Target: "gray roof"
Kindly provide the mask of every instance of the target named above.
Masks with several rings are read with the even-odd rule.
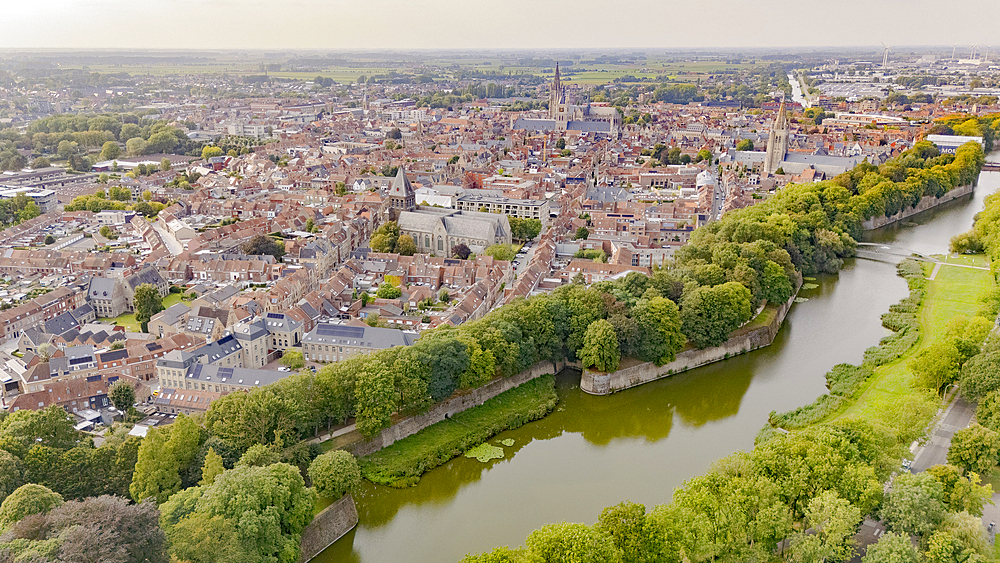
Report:
[[[186,371],[185,379],[212,382],[226,383],[231,385],[262,386],[273,383],[291,374],[291,372],[283,372],[275,370],[265,370],[236,367],[224,367],[211,365],[195,364]]]
[[[383,349],[401,345],[410,346],[418,337],[417,333],[385,328],[364,326],[360,327],[329,323],[320,323],[302,339],[304,343],[340,345],[378,349]]]
[[[95,277],[91,279],[87,297],[94,299],[111,299],[115,289],[115,281],[113,278]]]
[[[238,340],[231,335],[227,335],[222,338],[203,347],[198,349],[196,352],[199,356],[207,358],[208,362],[212,363],[229,356],[241,352],[242,348]]]
[[[157,361],[157,366],[167,367],[177,369],[181,369],[186,368],[194,363],[199,355],[198,351],[188,351],[175,349],[167,353]]]
[[[402,165],[398,167],[397,173],[389,189],[388,194],[391,197],[404,197],[413,196],[415,192],[408,178]]]
[[[154,317],[168,325],[172,326],[173,325],[180,321],[180,319],[190,311],[190,307],[182,303],[176,303],[170,307],[154,316]]]
[[[291,318],[281,313],[266,313],[264,321],[265,321],[268,332],[293,332],[302,326],[301,322]]]
[[[441,223],[449,236],[454,236],[479,239],[490,241],[496,236],[506,237],[510,231],[509,222],[505,215],[501,214],[464,211],[421,209],[417,211],[405,211],[400,213],[398,220],[400,231],[431,232]]]
[[[140,285],[146,283],[153,285],[153,287],[168,283],[154,267],[147,267],[134,274],[125,279],[131,289],[135,289]]]
[[[254,340],[266,336],[268,332],[265,322],[261,318],[250,322],[240,322],[233,325],[232,330],[232,334],[239,340]]]

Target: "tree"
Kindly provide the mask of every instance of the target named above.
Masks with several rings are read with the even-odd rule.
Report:
[[[75,428],[71,418],[61,407],[54,405],[38,411],[22,409],[0,418],[0,443],[4,443],[4,448],[18,456],[18,453],[10,449],[14,446],[23,453],[33,446],[38,445],[64,450],[75,447],[80,444],[81,434]]]
[[[861,559],[862,563],[919,563],[918,555],[908,535],[890,531],[881,536],[876,543],[868,547],[865,556]]]
[[[700,348],[720,345],[728,339],[731,332],[750,319],[752,314],[751,303],[752,294],[745,286],[737,282],[728,282],[714,287],[700,287],[690,292],[683,298],[680,314],[683,332],[694,345]]]
[[[447,303],[451,300],[450,294],[447,288],[441,288],[438,294],[438,299],[443,303]]]
[[[376,297],[383,299],[397,299],[401,297],[402,291],[400,288],[388,283],[385,283],[380,286],[376,292]]]
[[[579,354],[580,359],[584,367],[588,368],[592,367],[600,372],[611,372],[617,370],[620,362],[621,356],[614,327],[608,320],[601,319],[593,322],[587,328],[582,349]]]
[[[806,521],[814,534],[799,533],[793,537],[791,545],[792,561],[848,561],[854,554],[854,544],[853,537],[862,519],[862,515],[859,509],[832,491],[825,491],[810,500],[806,512]]]
[[[351,453],[341,450],[336,450],[321,455],[315,458],[308,468],[308,474],[313,487],[320,496],[329,498],[338,499],[359,485],[362,477],[357,461]]]
[[[144,326],[148,323],[152,316],[163,310],[162,298],[158,290],[151,284],[145,283],[138,286],[134,292],[133,301],[136,319],[140,323]]]
[[[370,242],[370,246],[374,252],[378,252],[391,253],[396,251],[396,247],[400,237],[398,225],[395,222],[389,221],[380,226],[373,234]]]
[[[791,282],[782,267],[776,263],[769,260],[765,266],[763,274],[762,285],[762,297],[772,304],[779,305],[787,301],[792,294],[793,290]]]
[[[279,462],[281,458],[279,454],[273,448],[260,444],[255,444],[249,448],[241,457],[237,465],[251,467],[265,467]]]
[[[315,493],[306,487],[298,469],[285,463],[277,463],[263,467],[239,466],[218,476],[211,486],[190,488],[170,499],[161,509],[161,522],[168,537],[174,554],[199,563],[213,561],[238,562],[262,563],[269,562],[295,562],[299,557],[301,532],[313,517]]]
[[[112,384],[109,390],[109,398],[116,409],[124,413],[132,409],[136,398],[135,390],[131,382],[124,379],[120,379]]]
[[[168,557],[165,535],[159,526],[159,513],[154,503],[130,505],[125,498],[103,495],[96,498],[67,502],[46,513],[39,513],[25,518],[7,530],[5,547],[12,547],[14,552],[33,555],[32,561],[52,561],[58,563],[167,563]],[[51,559],[37,558],[39,553],[47,553]],[[13,555],[9,549],[4,555]]]
[[[160,170],[163,171],[168,171],[172,168],[171,162],[167,157],[163,157],[161,160],[160,166]]]
[[[946,510],[942,485],[931,475],[926,473],[914,474],[906,472],[900,475],[894,480],[892,488],[887,492],[880,513],[892,531],[909,535],[929,536],[943,520]]]
[[[953,343],[946,341],[937,341],[922,351],[906,365],[914,375],[916,382],[937,392],[956,379],[960,372],[960,355]]]
[[[382,362],[375,360],[368,363],[356,377],[355,393],[357,406],[356,423],[358,430],[364,436],[370,438],[391,424],[391,416],[394,411],[394,384],[392,375]]]
[[[111,227],[107,225],[103,225],[99,230],[99,234],[103,237],[107,239],[113,239],[115,233]]]
[[[990,501],[993,493],[991,485],[982,486],[979,482],[979,476],[975,473],[969,473],[968,477],[963,476],[961,468],[951,465],[936,465],[927,469],[927,473],[931,474],[942,484],[944,491],[944,501],[947,508],[952,512],[967,512],[975,516],[982,516],[984,504]]]
[[[117,142],[113,141],[106,141],[103,145],[100,155],[100,159],[105,161],[118,159],[121,155],[121,149]]]
[[[302,351],[293,349],[290,349],[285,351],[279,362],[283,365],[293,370],[297,370],[303,368],[305,365],[304,357]]]
[[[417,251],[416,244],[412,236],[404,234],[399,236],[396,244],[395,251],[402,256],[413,256]]]
[[[516,256],[516,247],[512,245],[499,243],[488,246],[481,254],[486,255],[493,257],[496,260],[513,261]]]
[[[736,150],[741,151],[752,151],[754,148],[754,144],[752,140],[748,139],[744,139],[739,141],[736,146]]]
[[[200,486],[208,486],[212,485],[217,477],[225,471],[224,464],[221,456],[218,455],[213,448],[209,447],[202,468],[202,477],[198,484]]]
[[[540,219],[521,218],[509,216],[508,220],[511,228],[512,238],[523,241],[532,240],[541,232],[542,224]]]
[[[201,154],[201,160],[207,160],[210,158],[218,156],[221,156],[225,153],[221,147],[207,145],[203,147]]]
[[[574,236],[574,240],[578,240],[590,238],[589,237],[590,232],[586,227],[582,226],[577,229],[577,230]]]
[[[620,553],[623,562],[636,563],[651,563],[658,561],[664,546],[664,538],[656,527],[647,519],[645,505],[625,501],[618,504],[604,509],[601,513],[595,528],[611,537],[614,544]]]
[[[699,162],[707,160],[710,165],[713,158],[712,152],[707,149],[700,149],[695,158],[695,162]]]
[[[562,150],[566,148],[566,142],[565,138],[561,137],[556,141],[556,143],[555,147],[559,150]]]
[[[130,156],[137,156],[142,154],[146,151],[147,145],[146,141],[140,137],[136,137],[134,138],[129,138],[126,142],[126,154]]]
[[[67,160],[78,152],[78,144],[72,141],[64,140],[59,142],[57,149],[57,153],[60,158]]]
[[[24,465],[21,459],[4,450],[0,449],[0,503],[5,499],[19,487],[24,484]]]
[[[55,237],[50,234],[51,235],[46,235],[45,239],[44,241],[45,245],[50,245],[56,242],[56,241]]]
[[[986,474],[1000,462],[1000,434],[994,431],[975,423],[968,427],[957,431],[953,435],[947,457],[948,463],[969,471],[979,474]]]
[[[111,200],[118,201],[132,201],[132,195],[130,190],[122,186],[112,186],[109,191],[109,196]]]
[[[168,445],[169,436],[167,429],[151,428],[143,439],[139,447],[138,457],[129,491],[132,498],[138,503],[148,498],[152,498],[159,504],[165,503],[170,496],[181,488],[181,479],[179,475],[180,465]]]
[[[38,157],[31,161],[31,168],[36,169],[45,168],[50,166],[51,164],[48,158],[44,157]]]
[[[468,259],[472,252],[470,248],[464,243],[460,243],[452,247],[451,252],[452,256],[459,259],[464,260]]]
[[[285,253],[284,243],[262,234],[255,235],[241,247],[244,253],[248,255],[270,255],[274,256],[276,260],[280,262],[282,257]]]
[[[1000,390],[1000,351],[992,351],[979,354],[971,358],[962,366],[960,382],[962,396],[971,401],[976,401],[993,391]]]
[[[5,529],[29,515],[47,512],[53,508],[63,504],[62,496],[43,486],[29,483],[19,487],[6,497],[0,506],[0,529]]]
[[[662,297],[655,297],[649,300],[641,300],[632,311],[632,317],[635,319],[638,339],[634,348],[628,351],[641,360],[654,362],[659,366],[674,360],[678,351],[685,345],[686,338],[680,329],[682,325],[679,312],[675,303]]]
[[[572,523],[549,524],[529,534],[525,541],[530,554],[545,562],[614,563],[619,562],[619,554],[611,537],[605,533],[585,524]]]

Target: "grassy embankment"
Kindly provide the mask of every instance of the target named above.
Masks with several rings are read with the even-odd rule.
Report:
[[[442,464],[491,438],[502,431],[519,427],[529,422],[542,418],[554,409],[557,402],[553,375],[543,375],[495,397],[478,406],[457,414],[450,419],[437,423],[359,460],[363,476],[373,482],[397,487],[414,486],[423,473]]]
[[[980,298],[995,285],[988,270],[970,268],[962,266],[988,267],[988,261],[983,255],[943,257],[937,273],[933,274],[935,265],[930,263],[911,264],[909,273],[901,266],[901,272],[907,279],[912,294],[892,307],[882,320],[885,325],[895,330],[894,334],[883,339],[879,346],[867,349],[862,366],[839,365],[827,374],[829,393],[820,397],[813,403],[785,413],[771,414],[771,426],[792,430],[843,418],[859,418],[894,426],[903,434],[920,436],[939,406],[939,397],[929,390],[915,385],[908,364],[919,353],[944,337],[949,322],[956,317],[972,318],[984,306]],[[762,436],[771,430],[766,426]]]
[[[911,374],[907,364],[910,360],[932,344],[944,338],[947,325],[955,317],[973,317],[982,306],[980,297],[994,285],[989,271],[942,264],[934,280],[928,280],[926,295],[918,314],[922,332],[920,341],[899,359],[876,369],[873,376],[863,385],[859,394],[843,410],[839,417],[873,418],[889,409],[905,396],[925,393],[913,387]],[[988,267],[988,260],[982,255],[947,257],[948,263]],[[925,271],[932,271],[932,265],[924,264]]]

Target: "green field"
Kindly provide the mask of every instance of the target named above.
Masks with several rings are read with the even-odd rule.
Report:
[[[919,343],[897,360],[876,369],[857,397],[847,402],[848,406],[840,412],[839,417],[880,418],[892,410],[901,398],[916,393],[911,384],[912,376],[907,366],[909,361],[927,347],[943,337],[949,321],[958,316],[973,317],[981,305],[979,299],[994,284],[989,271],[942,264],[934,280],[930,281],[919,314],[922,333]],[[977,266],[985,266],[988,262],[983,255],[947,257],[948,264],[961,264]],[[929,402],[937,399],[930,393],[922,393]]]
[[[525,66],[510,58],[436,57],[420,60],[393,60],[362,57],[347,65],[327,65],[307,70],[300,70],[284,65],[280,70],[266,72],[272,77],[310,81],[318,75],[342,84],[356,82],[359,76],[383,75],[393,71],[402,74],[432,73],[450,79],[457,68],[486,72],[521,73],[548,78],[553,77],[553,67]],[[604,84],[626,75],[657,80],[676,80],[684,82],[696,82],[701,75],[727,70],[738,70],[756,66],[749,63],[731,63],[715,60],[684,60],[650,58],[622,64],[597,63],[592,60],[561,67],[567,82],[591,85]],[[77,64],[61,65],[65,69],[79,69],[106,74],[126,73],[135,76],[178,76],[196,74],[226,74],[236,76],[263,75],[261,63],[277,63],[273,61],[239,59],[221,59],[213,61],[182,63],[173,62],[132,64]]]

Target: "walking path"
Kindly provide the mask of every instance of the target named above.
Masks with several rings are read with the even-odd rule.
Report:
[[[356,424],[352,424],[335,430],[331,433],[308,440],[308,444],[318,444],[351,432],[356,431]]]
[[[971,422],[975,413],[975,405],[968,403],[963,397],[958,397],[948,407],[932,432],[928,441],[918,449],[911,465],[912,472],[917,473],[923,471],[932,466],[947,463],[946,459],[952,436],[958,430],[966,428]]]

